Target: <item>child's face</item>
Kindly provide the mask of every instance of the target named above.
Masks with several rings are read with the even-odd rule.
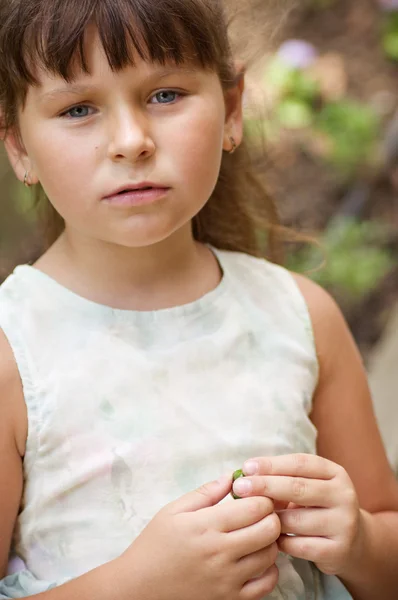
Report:
[[[10,158],[20,179],[29,171],[31,180],[40,181],[54,207],[64,217],[69,233],[85,239],[101,240],[129,247],[141,247],[162,241],[185,226],[189,226],[191,220],[207,202],[217,181],[223,151],[231,148],[230,135],[239,143],[241,138],[241,89],[237,88],[228,93],[227,103],[217,74],[189,65],[182,67],[164,67],[137,59],[136,65],[117,73],[110,69],[96,32],[92,31],[88,39],[86,54],[91,74],[79,73],[72,83],[66,83],[63,79],[40,72],[40,87],[30,87],[24,109],[20,115],[20,130],[24,148],[20,149],[12,135],[6,142]],[[115,190],[148,182],[168,189],[162,196],[151,198],[122,199],[125,204],[104,200]]]

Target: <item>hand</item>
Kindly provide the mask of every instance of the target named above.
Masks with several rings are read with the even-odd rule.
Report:
[[[248,475],[256,475],[237,480],[232,488],[239,497],[264,496],[273,499],[280,518],[282,534],[278,542],[279,550],[291,556],[314,562],[324,574],[342,575],[358,550],[362,519],[358,499],[353,485],[346,471],[340,466],[323,458],[311,455],[296,454],[269,458],[256,458],[246,462],[242,472]]]
[[[158,513],[132,545],[119,560],[125,574],[124,581],[130,580],[130,597],[139,597],[148,600],[202,600],[207,597],[216,600],[259,600],[271,593],[278,581],[278,571],[275,563],[278,553],[276,541],[280,534],[280,521],[274,510],[273,502],[266,498],[252,498],[218,504],[232,489],[232,475],[219,481],[210,483],[168,505]]]

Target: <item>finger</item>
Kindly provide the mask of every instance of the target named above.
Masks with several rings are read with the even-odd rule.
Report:
[[[213,507],[206,508],[201,511],[207,522],[212,524],[215,529],[227,533],[249,527],[258,522],[274,512],[274,506],[271,499],[263,497],[253,497],[234,501],[226,502]]]
[[[275,501],[292,502],[300,506],[323,507],[335,506],[337,500],[329,481],[287,476],[257,476],[253,477],[247,477],[236,480],[233,485],[233,489],[234,493],[241,497],[258,496],[265,496],[270,498]]]
[[[278,501],[274,501],[274,509],[276,512],[279,511],[285,510],[289,508],[293,508],[293,503],[287,502]]]
[[[277,515],[273,513],[252,526],[229,533],[228,541],[235,557],[238,559],[252,554],[265,548],[270,546],[277,541],[281,533],[281,528],[280,521]]]
[[[265,573],[261,577],[253,579],[247,582],[242,588],[240,596],[239,595],[240,600],[253,600],[253,598],[259,599],[270,595],[278,584],[279,576],[279,571],[276,565],[274,565]]]
[[[297,509],[278,512],[278,516],[280,520],[282,534],[290,534],[308,536],[313,536],[328,537],[334,535],[335,531],[335,527],[333,527],[333,511],[329,509],[319,508],[308,508],[306,509]]]
[[[168,510],[173,514],[197,511],[201,509],[215,505],[218,503],[230,493],[232,484],[232,476],[226,475],[218,480],[204,484],[199,488],[186,494],[180,498],[172,502],[168,506]]]
[[[290,536],[282,535],[278,541],[279,550],[293,557],[316,563],[322,562],[326,562],[328,554],[331,553],[334,543],[334,542],[326,538],[318,537]]]
[[[244,475],[279,475],[300,477],[329,480],[334,478],[342,468],[338,465],[322,457],[316,455],[300,454],[292,454],[273,457],[258,457],[245,462],[243,469]]]
[[[276,562],[279,552],[278,546],[275,542],[274,544],[257,552],[243,558],[238,563],[239,573],[238,577],[245,583],[250,580],[261,576],[271,568]]]

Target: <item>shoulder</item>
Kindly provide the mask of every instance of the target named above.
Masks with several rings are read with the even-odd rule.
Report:
[[[286,304],[299,306],[299,308],[306,308],[306,306],[294,275],[285,267],[270,261],[265,258],[256,257],[248,254],[228,251],[217,251],[217,255],[224,271],[233,276],[238,283],[244,285],[249,286],[249,289],[266,292],[263,299],[278,302],[283,298]]]
[[[292,272],[291,274],[297,285],[305,301],[308,308],[314,332],[315,340],[320,360],[324,363],[333,352],[335,346],[343,339],[350,341],[350,345],[354,345],[350,331],[342,313],[336,302],[330,294],[320,286],[305,276]]]
[[[16,361],[13,354],[11,347],[3,331],[0,328],[0,419],[2,436],[8,437],[12,436],[17,446],[20,456],[24,455],[28,428],[27,421],[27,413],[24,399],[22,383]]]
[[[231,282],[236,295],[248,310],[252,309],[257,314],[267,319],[267,324],[281,332],[291,339],[295,339],[315,360],[313,327],[307,299],[308,295],[300,285],[300,277],[296,278],[294,274],[285,267],[263,258],[255,257],[247,254],[227,251],[217,251],[221,266]]]
[[[291,271],[291,275],[295,281],[304,297],[312,316],[316,319],[318,319],[326,314],[325,313],[336,318],[342,318],[341,312],[337,304],[330,294],[323,288],[307,277]]]
[[[285,267],[265,259],[252,256],[247,254],[227,251],[218,251],[221,264],[232,278],[236,288],[250,298],[260,309],[271,314],[273,318],[282,322],[286,330],[302,331],[305,337],[313,344],[313,325],[311,321],[309,307],[318,305],[314,295],[317,290],[311,290],[311,282],[305,278],[294,274]]]
[[[313,330],[316,348],[320,366],[320,373],[323,380],[332,375],[334,371],[338,370],[344,365],[344,361],[348,361],[347,366],[354,364],[362,369],[362,361],[360,354],[347,323],[337,303],[327,291],[307,277],[296,273],[291,273],[307,305]]]

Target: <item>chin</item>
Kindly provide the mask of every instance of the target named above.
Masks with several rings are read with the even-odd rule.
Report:
[[[141,232],[136,234],[137,233],[124,234],[117,237],[112,236],[112,239],[103,240],[110,243],[129,249],[145,249],[165,242],[173,236],[173,231],[166,234],[154,233],[156,232],[146,233]]]
[[[130,229],[128,226],[123,230],[118,232],[114,231],[109,236],[105,236],[105,241],[128,248],[135,249],[142,249],[159,244],[163,243],[177,236],[181,233],[184,237],[188,228],[191,233],[192,227],[192,220],[190,216],[181,222],[175,223],[166,222],[150,223],[141,223],[139,227],[136,222]]]

